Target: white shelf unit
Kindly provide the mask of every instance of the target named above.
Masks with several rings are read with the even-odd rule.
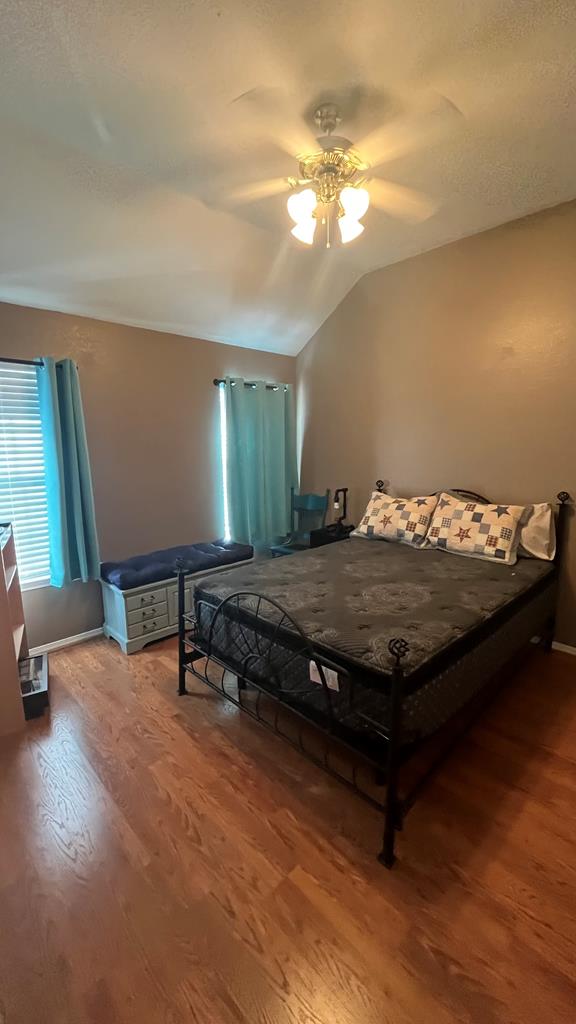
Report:
[[[18,661],[28,655],[26,632],[13,533],[10,524],[0,523],[0,737],[24,728],[25,720],[20,681]]]

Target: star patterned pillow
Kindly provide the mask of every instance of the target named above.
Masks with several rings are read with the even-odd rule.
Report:
[[[400,498],[393,498],[389,495],[374,491],[355,534],[375,539],[403,543],[418,547],[424,544],[432,516],[438,499],[436,495],[408,499]]]
[[[463,500],[443,492],[439,497],[437,507],[426,540],[427,545],[455,553],[492,561],[500,561],[509,566],[517,561],[517,549],[520,537],[520,524],[525,511],[524,506],[484,504]]]

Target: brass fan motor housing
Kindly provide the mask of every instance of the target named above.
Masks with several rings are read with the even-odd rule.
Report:
[[[315,192],[320,203],[328,204],[338,200],[340,192],[345,185],[360,185],[361,173],[367,170],[367,166],[346,141],[329,137],[326,140],[330,145],[313,154],[307,154],[299,159],[300,180],[302,184],[309,183]]]

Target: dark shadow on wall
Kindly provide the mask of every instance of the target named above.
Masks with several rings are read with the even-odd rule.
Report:
[[[42,587],[23,591],[23,601],[29,647],[38,647],[100,628],[103,622],[103,611],[100,584],[96,581],[86,583],[76,582],[64,588]]]

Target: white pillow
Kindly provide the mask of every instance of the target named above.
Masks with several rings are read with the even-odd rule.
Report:
[[[546,560],[553,560],[556,553],[556,537],[554,513],[551,505],[546,503],[530,505],[526,507],[526,512],[521,524],[518,551],[519,556],[529,557]]]
[[[422,546],[425,542],[430,522],[438,500],[436,495],[411,498],[394,498],[387,494],[374,491],[358,527],[354,534],[375,539],[404,543],[416,547]]]
[[[440,497],[427,537],[427,544],[450,552],[511,565],[516,562],[521,520],[525,512],[524,506],[483,504],[472,501],[463,501],[443,491]]]

